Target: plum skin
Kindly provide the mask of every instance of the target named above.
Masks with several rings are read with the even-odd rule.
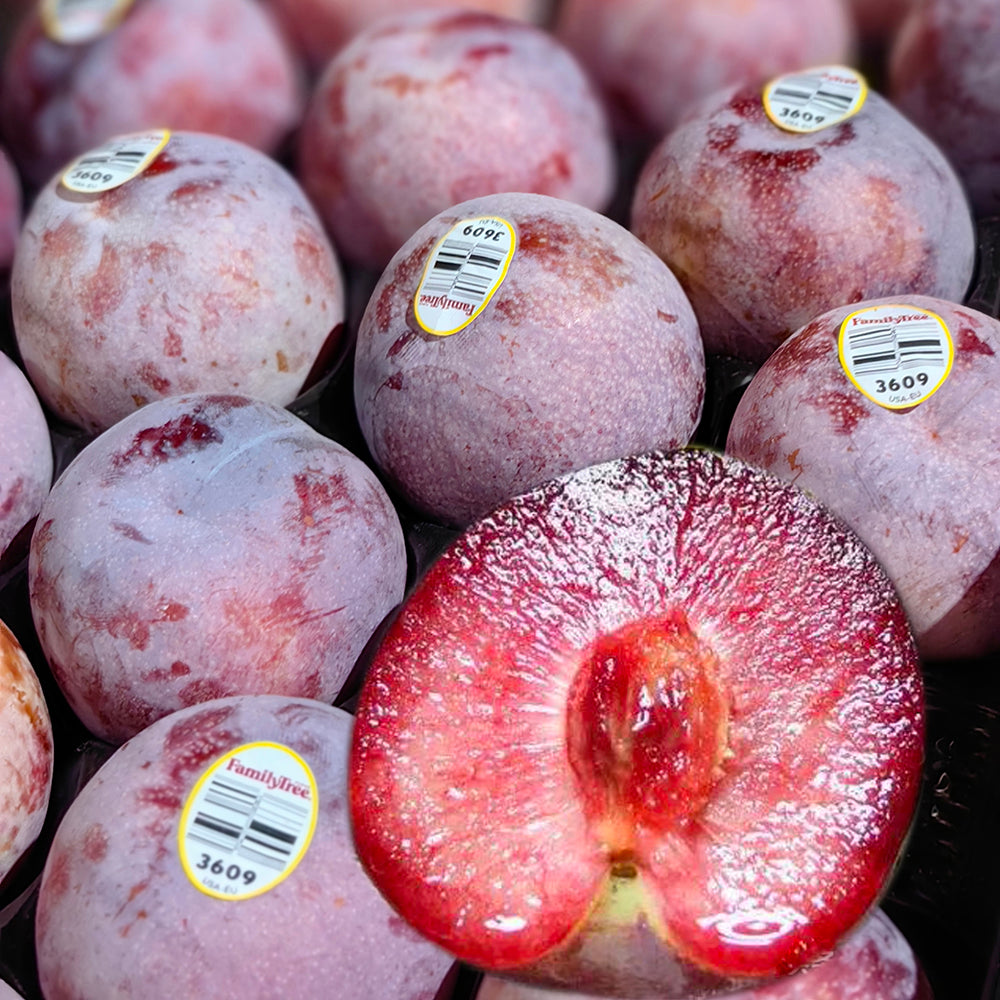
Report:
[[[351,453],[284,410],[246,397],[197,394],[163,399],[124,419],[85,447],[53,486],[34,529],[28,563],[31,610],[40,642],[55,677],[77,715],[92,732],[111,743],[120,743],[165,713],[215,697],[244,693],[280,693],[333,702],[373,630],[402,597],[408,570],[402,528],[388,497],[372,471]]]

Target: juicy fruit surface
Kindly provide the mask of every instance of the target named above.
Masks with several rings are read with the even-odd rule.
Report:
[[[352,814],[359,857],[400,913],[458,956],[487,968],[514,970],[554,957],[586,920],[612,877],[640,879],[647,902],[646,921],[683,963],[724,976],[755,976],[790,970],[828,951],[878,897],[901,847],[917,796],[923,748],[922,684],[911,636],[890,583],[858,540],[802,492],[731,459],[688,451],[606,463],[562,478],[503,505],[467,530],[417,584],[376,655],[360,698],[352,755]],[[646,726],[685,732],[694,736],[665,751],[665,778],[648,746],[617,753],[618,764],[633,768],[630,808],[596,816],[588,797],[600,793],[602,757],[569,737],[583,725],[604,745]],[[667,670],[624,688],[587,665],[610,635],[647,628],[685,664],[679,684]],[[700,742],[713,761],[696,777],[695,806],[664,824],[659,813],[672,768]],[[724,707],[725,745],[721,754],[714,706],[703,719],[679,705],[701,682],[715,687]],[[603,698],[632,720],[629,727],[593,703]],[[582,669],[591,670],[584,699],[572,697]],[[625,657],[636,654],[634,634],[617,644]]]
[[[377,283],[359,327],[354,378],[359,423],[374,459],[405,501],[431,519],[461,527],[506,498],[571,469],[640,451],[686,445],[698,422],[705,392],[704,353],[691,306],[670,270],[624,228],[586,208],[537,194],[511,193],[470,200],[442,213],[408,239]],[[413,301],[431,249],[459,220],[480,215],[498,216],[512,223],[518,240],[506,276],[481,314],[461,332],[443,338],[424,332],[413,317]]]
[[[225,699],[183,710],[152,725],[110,758],[70,806],[58,829],[43,873],[36,925],[40,979],[46,1000],[99,996],[108,1000],[161,1000],[165,997],[294,998],[338,997],[347,1000],[430,1000],[452,960],[408,929],[377,894],[354,857],[346,809],[346,754],[352,720],[345,712],[311,700],[257,696]],[[197,780],[218,757],[245,743],[269,741],[290,748],[306,762],[316,781],[320,809],[311,842],[297,867],[272,889],[252,898],[225,901],[202,893],[187,878],[178,855],[178,825],[182,809]]]
[[[245,397],[196,395],[161,400],[120,422],[85,448],[54,485],[36,525],[29,561],[31,610],[42,646],[56,679],[85,726],[108,741],[121,742],[162,714],[211,698],[244,693],[281,693],[332,702],[373,630],[404,594],[406,558],[401,523],[376,477],[360,460],[286,411]]]
[[[894,294],[922,294],[960,301],[973,275],[974,225],[961,183],[939,149],[878,94],[870,90],[862,109],[848,120],[808,135],[782,131],[765,116],[760,86],[740,86],[699,101],[648,157],[634,190],[631,229],[672,267],[691,299],[709,352],[761,362],[790,334],[822,312],[845,303]]]
[[[1000,383],[997,365],[1000,352],[1000,322],[979,312],[935,298],[907,296],[866,302],[865,306],[898,302],[929,310],[944,319],[954,341],[955,355],[950,375],[931,397],[908,411],[888,410],[864,396],[850,381],[840,362],[837,344],[840,324],[857,306],[837,308],[817,317],[792,336],[759,371],[741,399],[730,426],[726,451],[803,487],[838,513],[863,539],[895,582],[925,657],[975,656],[1000,647],[1000,518],[994,498],[1000,491],[1000,460],[994,447],[1000,433]]]

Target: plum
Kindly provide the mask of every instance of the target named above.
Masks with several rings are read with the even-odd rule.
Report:
[[[52,482],[54,463],[50,434],[43,409],[32,387],[22,371],[8,356],[0,352],[0,558],[38,513]]]
[[[103,1000],[201,996],[219,1000],[334,998],[349,1000],[432,1000],[453,960],[407,928],[381,899],[354,857],[347,817],[345,771],[351,718],[345,711],[310,700],[258,695],[223,699],[185,709],[159,720],[117,751],[74,800],[59,825],[41,878],[36,926],[39,977],[46,1000],[99,996]]]
[[[319,69],[356,35],[381,18],[415,9],[446,8],[479,11],[539,23],[546,19],[549,0],[368,0],[364,4],[353,0],[268,0],[269,4],[279,15],[310,66]]]
[[[52,179],[37,196],[25,220],[11,275],[11,301],[16,339],[28,375],[41,398],[58,417],[87,431],[100,431],[153,399],[189,392],[238,392],[283,405],[290,403],[342,339],[346,294],[339,260],[313,208],[293,177],[274,160],[241,142],[205,133],[174,132],[146,169],[112,189],[90,193],[71,190],[61,175]],[[163,136],[156,132],[119,137],[111,144],[119,154],[145,151],[136,140]],[[104,166],[66,170],[66,176],[104,172]]]
[[[331,60],[313,92],[300,133],[297,173],[343,257],[378,271],[418,227],[457,202],[502,191],[536,192],[567,199],[599,211],[609,204],[615,181],[614,151],[606,117],[593,87],[576,60],[548,32],[522,22],[471,11],[423,11],[380,20],[359,35]]]
[[[14,166],[5,149],[0,148],[0,281],[6,286],[22,221],[22,198],[21,183]]]
[[[273,154],[300,121],[306,94],[300,66],[269,11],[253,0],[143,0],[128,7],[120,24],[92,41],[71,45],[54,40],[45,30],[39,10],[25,18],[6,55],[0,80],[0,121],[12,155],[26,178],[38,188],[69,160],[114,135],[158,127],[215,133],[236,139]]]
[[[39,836],[48,810],[53,774],[53,733],[48,709],[40,683],[21,645],[7,626],[0,620],[0,883],[10,873]]]
[[[41,510],[31,542],[28,571],[31,612],[43,651],[72,708],[92,733],[118,744],[163,714],[210,698],[245,693],[279,693],[333,702],[373,630],[404,595],[407,567],[401,522],[377,478],[360,459],[283,409],[247,397],[194,394],[157,401],[116,424],[85,447],[55,483]]]
[[[1000,648],[1000,459],[995,446],[1000,434],[1000,321],[967,307],[925,296],[903,296],[839,307],[819,315],[789,338],[758,371],[742,397],[731,422],[726,451],[806,488],[850,524],[875,554],[897,586],[925,659],[970,658]],[[845,366],[842,356],[852,343],[857,344],[859,362]]]
[[[731,994],[729,1000],[933,1000],[930,987],[908,942],[884,912],[877,909],[859,928],[842,941],[830,957],[813,967],[760,988]],[[565,1000],[599,1000],[595,997],[576,993],[559,994],[495,976],[486,976],[475,996],[475,1000]]]
[[[1000,42],[1000,8],[990,0],[928,0],[915,7],[898,32],[889,51],[888,92],[893,103],[939,145],[961,177],[976,213],[982,216],[1000,214],[1000,78],[996,70],[996,55]]]
[[[822,120],[813,131],[791,131],[774,123],[765,107],[764,89],[756,85],[735,86],[699,102],[650,154],[637,181],[632,207],[631,229],[672,267],[692,301],[708,352],[760,363],[791,333],[823,311],[847,303],[897,294],[922,294],[960,301],[972,278],[975,256],[974,222],[960,181],[940,150],[881,95],[865,88],[863,79],[850,68],[818,68],[789,80],[779,78],[771,83],[829,99],[835,111],[841,101],[854,100],[854,113],[845,119],[831,112],[789,107],[790,117],[813,114]]]
[[[688,105],[728,85],[771,76],[809,65],[849,61],[853,52],[852,22],[844,0],[815,0],[807,5],[795,0],[635,0],[563,0],[558,9],[554,33],[574,52],[603,90],[619,134],[657,141],[673,128]]]
[[[617,459],[560,477],[501,505],[466,530],[414,586],[374,654],[357,705],[349,775],[352,824],[359,858],[401,916],[462,961],[517,978],[609,995],[678,998],[735,990],[789,972],[827,954],[879,899],[902,849],[920,789],[924,737],[923,680],[912,636],[892,584],[858,537],[804,491],[728,456],[695,448]]]
[[[461,527],[501,500],[568,470],[631,452],[687,444],[699,420],[705,389],[704,353],[691,307],[670,270],[624,228],[600,214],[570,202],[537,194],[507,193],[459,203],[419,229],[398,252],[377,283],[359,327],[355,363],[355,400],[360,426],[375,462],[404,502],[433,521]],[[483,278],[500,278],[487,299]]]

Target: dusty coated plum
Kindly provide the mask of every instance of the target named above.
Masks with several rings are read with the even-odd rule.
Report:
[[[888,89],[892,102],[939,145],[961,177],[977,214],[990,215],[1000,213],[1000,76],[997,72],[997,53],[1000,48],[1000,7],[992,0],[929,0],[915,6],[895,38],[889,54]]]
[[[40,192],[25,220],[12,272],[11,295],[16,338],[28,375],[43,401],[62,419],[91,431],[102,430],[153,399],[184,392],[211,391],[245,393],[285,406],[295,398],[314,369],[341,339],[346,294],[338,259],[312,206],[294,179],[277,162],[244,144],[214,134],[171,133],[165,147],[143,172],[112,190],[90,194],[71,192],[57,176]]]
[[[48,807],[53,773],[53,734],[48,710],[39,681],[19,642],[4,623],[0,620],[0,883],[4,879],[37,838],[41,831]]]
[[[46,1000],[92,997],[104,1000],[162,1000],[166,997],[205,997],[214,1000],[317,1000],[431,1000],[453,960],[403,925],[371,885],[354,856],[347,816],[345,764],[352,717],[343,711],[314,701],[249,695],[185,709],[155,723],[112,756],[71,805],[59,827],[43,872],[36,924],[39,975]],[[283,881],[244,899],[234,894],[263,885],[267,872],[253,865],[255,847],[273,859]],[[293,855],[300,852],[310,811],[316,824],[298,865],[281,864],[280,835]],[[218,819],[233,822],[236,833],[197,840],[191,833]],[[198,809],[184,810],[198,780],[222,757],[227,761],[204,780],[209,797],[197,799]],[[227,899],[206,893],[206,881],[235,893]],[[281,748],[262,758],[261,742]],[[222,789],[233,797],[227,803],[214,796]],[[240,796],[249,802],[240,812]]]
[[[285,410],[247,397],[194,395],[158,400],[91,441],[56,481],[37,520],[28,562],[31,609],[41,646],[70,705],[93,733],[118,743],[167,712],[215,697],[244,693],[282,693],[332,702],[375,627],[402,596],[407,570],[402,528],[377,477],[356,457]]]
[[[69,160],[115,134],[159,127],[224,134],[272,154],[300,120],[306,93],[297,61],[269,11],[253,0],[143,0],[132,5],[117,28],[91,42],[64,45],[48,36],[37,11],[25,19],[6,56],[0,86],[0,120],[13,157],[32,184],[39,187]]]
[[[554,29],[601,86],[619,131],[657,141],[675,126],[682,112],[693,102],[724,87],[750,79],[765,78],[804,66],[848,61],[852,55],[853,25],[843,0],[750,0],[617,0],[565,0],[560,4]]]
[[[419,226],[459,201],[503,191],[537,192],[574,201],[596,210],[605,209],[614,188],[614,153],[607,121],[595,90],[575,59],[547,31],[521,22],[471,11],[424,11],[381,20],[354,39],[329,63],[312,96],[300,134],[297,174],[323,218],[340,253],[363,266],[380,269]]]
[[[22,220],[22,200],[21,183],[13,164],[5,150],[0,147],[0,280],[6,282],[13,259]]]
[[[19,533],[38,513],[51,484],[53,473],[53,451],[45,415],[34,391],[21,369],[4,354],[0,352],[0,557]]]
[[[555,475],[602,460],[644,450],[687,444],[699,420],[705,388],[704,353],[691,307],[671,271],[622,226],[577,204],[537,194],[511,193],[470,200],[445,211],[416,232],[394,258],[377,283],[359,327],[355,365],[355,400],[361,428],[376,463],[406,502],[433,520],[460,527],[502,500]],[[481,279],[503,277],[483,306]],[[450,335],[435,334],[437,319],[449,326],[451,316],[461,328]]]
[[[726,447],[729,452],[796,483],[830,506],[862,537],[896,584],[926,659],[975,657],[1000,648],[1000,456],[1000,322],[975,310],[937,299],[908,296],[844,306],[820,315],[789,338],[757,373],[735,410]],[[844,367],[841,351],[856,342],[861,368]],[[948,348],[935,317],[943,321],[953,345],[953,363],[948,371]],[[945,379],[929,398],[920,400],[946,371]],[[865,308],[892,306],[869,314]]]
[[[761,86],[744,84],[701,101],[649,156],[637,184],[632,205],[632,230],[670,265],[690,296],[709,352],[761,362],[791,333],[823,311],[848,303],[895,294],[924,294],[960,301],[972,277],[975,254],[973,220],[961,183],[939,149],[878,93],[871,91],[853,116],[811,132],[792,132],[776,125],[765,111]],[[851,75],[834,70],[823,77],[839,90]]]
[[[457,8],[487,12],[502,16],[540,23],[546,15],[550,0],[371,0],[361,3],[356,0],[267,0],[281,16],[292,37],[311,65],[320,68],[352,38],[380,18],[411,10],[427,8]]]

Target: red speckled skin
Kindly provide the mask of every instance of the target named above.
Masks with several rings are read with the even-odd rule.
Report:
[[[405,500],[432,519],[453,525],[465,525],[495,504],[550,477],[584,465],[638,451],[686,444],[698,423],[704,395],[704,354],[691,307],[669,269],[621,226],[581,206],[539,195],[505,194],[469,201],[440,214],[417,232],[397,254],[376,285],[359,328],[355,372],[355,398],[360,424],[375,460]],[[425,333],[415,321],[412,304],[430,248],[460,219],[496,213],[513,224],[519,241],[506,277],[483,312],[466,329],[445,338]]]
[[[39,193],[25,221],[11,279],[11,299],[16,338],[28,373],[41,398],[60,417],[87,430],[100,431],[154,399],[188,391],[239,392],[285,406],[298,395],[318,358],[340,339],[345,309],[345,290],[339,260],[305,194],[290,175],[272,159],[246,145],[220,136],[174,132],[160,155],[143,173],[110,192],[87,195],[72,193],[55,178]]]
[[[910,296],[878,301],[907,303],[931,310],[945,321],[955,343],[955,361],[950,375],[932,397],[908,411],[891,411],[866,398],[848,379],[838,358],[837,339],[842,320],[865,303],[825,312],[796,333],[761,368],[743,396],[731,423],[726,450],[806,489],[837,512],[867,543],[897,586],[925,658],[975,657],[1000,648],[1000,512],[995,499],[1000,493],[1000,460],[995,445],[1000,436],[1000,322],[979,312],[937,299]]]
[[[672,267],[691,298],[708,351],[761,362],[794,331],[828,308],[887,295],[924,294],[960,301],[972,276],[975,253],[973,221],[961,184],[941,152],[878,93],[870,92],[860,112],[841,123],[807,135],[787,132],[774,125],[764,113],[760,86],[741,86],[701,101],[649,156],[637,183],[632,206],[632,229]]]
[[[829,952],[877,901],[902,847],[919,790],[924,740],[922,680],[915,648],[893,586],[860,541],[804,492],[743,463],[701,449],[628,458],[573,473],[502,505],[459,537],[413,589],[373,659],[358,705],[350,771],[351,813],[359,856],[387,897],[415,926],[459,957],[492,971],[621,996],[689,997],[731,990],[749,977],[784,974]],[[632,826],[631,856],[663,934],[656,948],[648,928],[580,929],[611,865],[608,842],[587,817],[588,788],[578,787],[582,767],[568,745],[570,690],[596,641],[628,625],[679,617],[717,659],[716,683],[727,708],[727,750],[705,804],[683,822],[664,828],[654,814]],[[636,730],[677,707],[667,675],[630,705]]]
[[[297,171],[342,255],[365,266],[381,269],[414,231],[436,214],[461,201],[501,191],[539,192],[603,210],[611,198],[615,177],[614,153],[607,121],[594,88],[576,61],[548,32],[521,22],[476,12],[430,11],[382,20],[357,37],[331,61],[315,89],[301,130]]]
[[[804,66],[847,62],[853,58],[853,25],[843,0],[815,0],[808,5],[792,0],[618,0],[567,0],[559,5],[554,32],[574,52],[602,88],[619,131],[657,141],[675,126],[683,111],[696,100],[743,81],[769,77]]]
[[[280,16],[300,50],[314,68],[322,69],[328,60],[356,35],[380,19],[408,11],[429,8],[457,8],[487,12],[500,16],[535,22],[543,22],[549,5],[548,0],[367,0],[363,3],[353,0],[266,0]]]
[[[382,486],[363,462],[284,410],[246,398],[195,395],[160,401],[125,419],[85,448],[56,482],[37,521],[28,562],[31,608],[39,639],[56,678],[84,725],[106,740],[120,743],[160,716],[195,702],[241,693],[280,693],[332,702],[373,630],[402,597],[407,570],[401,525]]]
[[[0,88],[0,120],[14,160],[34,186],[40,186],[71,159],[113,135],[158,127],[223,134],[272,154],[300,120],[306,93],[295,56],[268,12],[251,0],[137,0],[117,28],[89,44],[65,45],[51,40],[44,31],[37,11],[25,18],[5,57]]]
[[[0,352],[0,556],[22,528],[37,514],[50,487],[53,473],[53,454],[49,430],[43,410],[33,389],[21,370],[10,358]]]
[[[929,986],[908,943],[897,928],[881,910],[876,910],[862,925],[839,945],[832,956],[815,967],[786,978],[774,984],[730,994],[728,1000],[933,1000]],[[474,1000],[553,1000],[552,992],[495,976],[485,976]],[[562,1000],[600,1000],[595,996],[573,992],[561,994]]]
[[[346,712],[313,701],[266,696],[225,699],[181,711],[151,726],[112,756],[72,803],[56,834],[42,878],[36,924],[39,975],[45,999],[162,1000],[166,997],[210,997],[214,1000],[315,1000],[318,996],[354,1000],[432,1000],[452,960],[406,927],[381,899],[358,864],[352,848],[346,808],[345,763],[352,718]],[[318,789],[319,815],[311,843],[294,871],[269,891],[246,900],[221,900],[202,893],[187,878],[178,856],[177,829],[184,804],[198,778],[219,756],[245,743],[271,741],[295,751],[311,769]]]
[[[41,833],[48,806],[53,772],[53,736],[49,714],[38,679],[18,641],[4,623],[0,621],[0,883]]]
[[[1000,211],[1000,82],[996,70],[996,57],[1000,44],[1000,8],[991,0],[932,0],[916,5],[895,38],[889,56],[888,89],[893,103],[940,146],[962,178],[977,214],[992,215]]]

